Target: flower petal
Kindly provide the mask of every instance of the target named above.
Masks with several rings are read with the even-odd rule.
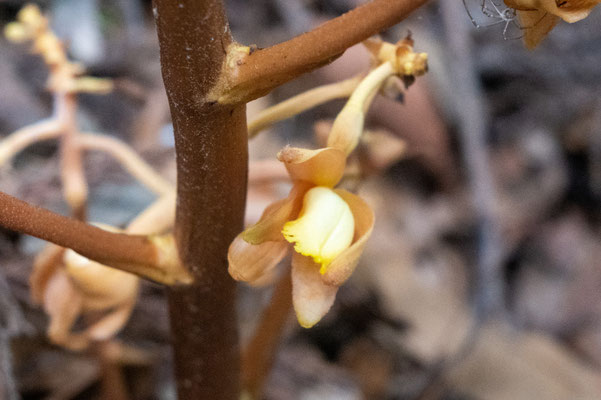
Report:
[[[324,267],[348,247],[352,242],[354,234],[354,224],[353,215],[347,203],[331,189],[327,187],[319,186],[311,189],[304,195],[303,206],[298,219],[286,223],[282,229],[282,233],[287,241],[295,244],[295,251],[306,256],[311,256],[315,262],[322,264]]]
[[[140,279],[135,275],[112,268],[91,260],[81,255],[70,249],[67,249],[63,257],[66,272],[70,279],[73,286],[79,290],[83,297],[85,310],[101,310],[117,306],[118,305],[129,302],[136,298],[139,289]]]
[[[34,261],[33,270],[29,278],[31,298],[35,304],[41,304],[43,301],[45,291],[49,281],[59,268],[62,262],[62,259],[65,249],[59,246],[52,244],[47,244],[42,251],[37,254]]]
[[[228,250],[228,260],[229,264],[228,271],[234,280],[258,284],[266,277],[270,275],[277,264],[282,260],[286,253],[288,248],[288,244],[285,240],[273,241],[267,241],[257,245],[250,244],[242,238],[242,233],[234,239]]]
[[[354,240],[352,245],[335,258],[322,272],[322,279],[326,284],[331,285],[338,286],[344,283],[350,276],[358,264],[359,259],[372,232],[375,218],[373,212],[367,203],[366,203],[358,196],[341,189],[336,189],[335,192],[346,201],[352,211],[355,223]]]
[[[333,187],[339,182],[343,175],[346,161],[346,156],[343,151],[330,147],[314,150],[300,148],[296,148],[287,146],[279,152],[277,156],[280,161],[284,163],[292,180],[309,182],[316,186],[322,186]]]
[[[115,336],[127,323],[132,313],[136,303],[134,298],[132,301],[119,306],[90,326],[84,331],[84,335],[95,341],[103,341],[108,340]]]
[[[241,235],[244,240],[250,244],[257,245],[267,241],[279,241],[283,239],[281,231],[285,223],[290,220],[296,218],[301,207],[303,196],[310,186],[305,183],[296,183],[292,188],[287,198],[276,202],[267,207],[260,219],[256,224],[246,229]]]
[[[325,284],[321,278],[319,272],[319,265],[313,262],[311,258],[297,253],[293,253],[292,260],[292,288],[293,304],[299,324],[305,328],[309,328],[315,325],[330,309],[334,301],[338,287]]]
[[[47,313],[50,319],[47,329],[47,334],[51,342],[66,347],[77,350],[81,350],[87,346],[87,340],[78,339],[74,341],[71,332],[73,326],[81,314],[83,306],[83,299],[81,293],[74,287],[65,270],[59,269],[49,280],[45,290],[43,303],[45,312]]]
[[[547,12],[560,18],[569,23],[573,23],[581,20],[587,17],[595,6],[601,2],[600,0],[572,0],[562,1],[560,6],[556,0],[505,0],[506,5],[519,11],[531,11],[536,10],[542,12],[541,15]],[[530,25],[525,27],[529,29]]]
[[[566,22],[571,23],[577,22],[587,17],[595,6],[601,1],[599,0],[567,0],[560,3],[559,7],[555,1],[555,9],[552,9],[552,5],[546,10],[551,13],[558,16]]]
[[[517,11],[518,17],[521,25],[528,28],[524,32],[524,43],[527,49],[534,49],[547,35],[559,21],[559,17],[558,17],[543,10],[536,10],[532,11]]]

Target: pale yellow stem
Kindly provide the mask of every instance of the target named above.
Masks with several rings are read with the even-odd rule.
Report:
[[[385,80],[396,73],[396,72],[391,62],[385,62],[370,72],[358,85],[350,97],[345,107],[349,107],[358,108],[365,112],[367,111],[375,95],[380,89]]]
[[[89,133],[85,133],[78,136],[79,145],[89,150],[96,150],[105,152],[115,158],[129,173],[155,193],[162,195],[171,193],[175,190],[173,186],[156,172],[139,156],[125,143],[115,138],[103,135]]]
[[[328,147],[336,147],[350,154],[357,145],[360,137],[363,130],[365,115],[373,99],[381,87],[385,80],[396,73],[393,66],[390,62],[386,62],[370,72],[359,84],[353,92],[346,104],[336,118],[329,135],[327,143]]]
[[[0,165],[4,164],[17,154],[29,146],[40,141],[56,138],[61,135],[59,123],[54,119],[45,120],[22,128],[5,137],[0,143]]]
[[[357,76],[343,81],[321,86],[310,90],[293,97],[266,109],[259,113],[255,119],[248,124],[248,130],[249,138],[256,136],[260,131],[277,122],[288,118],[329,101],[340,98],[345,98],[351,95],[359,83],[361,78]]]
[[[88,194],[88,187],[84,172],[82,156],[76,141],[79,133],[76,120],[77,101],[74,93],[56,92],[54,96],[55,105],[54,110],[62,132],[60,148],[61,177],[63,190],[63,196],[71,208],[73,216],[81,220],[85,220],[86,210],[86,205]]]
[[[176,197],[175,190],[162,196],[149,206],[132,221],[128,225],[126,232],[130,234],[157,234],[162,233],[170,229],[174,224],[176,204]]]

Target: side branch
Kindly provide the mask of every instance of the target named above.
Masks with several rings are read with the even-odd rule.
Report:
[[[0,226],[37,237],[63,247],[71,248],[78,253],[97,262],[161,283],[169,285],[180,283],[189,283],[191,279],[186,271],[179,264],[173,241],[167,237],[130,235],[118,233],[112,233],[80,221],[57,214],[43,208],[31,205],[7,194],[0,192]]]
[[[259,49],[246,56],[227,66],[225,80],[212,96],[221,103],[233,103],[246,102],[265,95],[275,88],[305,73],[331,62],[338,57],[349,47],[366,39],[375,34],[396,24],[408,16],[413,11],[424,4],[428,0],[373,0],[321,25],[315,29],[292,39],[265,49]],[[236,46],[232,46],[230,51],[240,51]]]

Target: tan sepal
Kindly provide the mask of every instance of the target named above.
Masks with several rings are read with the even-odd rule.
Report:
[[[382,46],[384,42],[382,40],[380,36],[374,36],[363,41],[362,43],[370,55],[370,62],[372,66],[377,66],[380,62],[378,58],[379,53]]]
[[[43,303],[45,312],[52,317],[66,308],[71,308],[74,310],[68,314],[74,315],[73,320],[78,315],[81,309],[81,300],[79,292],[74,287],[71,281],[65,271],[60,270],[49,279],[47,287],[44,294]],[[67,307],[70,303],[73,307]]]
[[[62,264],[63,253],[65,249],[59,246],[52,244],[47,244],[36,256],[33,263],[33,269],[29,278],[30,290],[30,295],[33,303],[38,305],[42,303],[44,294],[49,281],[57,270]]]
[[[355,227],[354,240],[350,247],[337,256],[327,267],[321,277],[324,283],[330,285],[339,286],[345,282],[350,276],[358,264],[359,259],[372,232],[375,219],[372,209],[358,196],[341,189],[336,189],[335,192],[345,200],[352,211],[355,223]]]
[[[310,187],[310,185],[302,182],[297,182],[292,188],[287,198],[276,202],[267,207],[258,222],[254,225],[246,229],[241,235],[242,239],[251,244],[257,245],[267,241],[277,241],[284,240],[281,231],[286,222],[296,218],[302,206],[303,196]]]
[[[309,257],[304,256],[297,253],[293,253],[292,260],[292,272],[291,270],[293,304],[298,321],[301,326],[305,328],[309,328],[315,325],[330,309],[334,301],[338,287],[325,284],[321,278],[319,272],[319,266]]]
[[[600,0],[572,0],[562,1],[559,6],[557,0],[505,0],[506,5],[519,11],[537,11],[545,13],[546,12],[562,19],[566,22],[571,23],[577,22],[587,17],[595,6],[601,2]]]
[[[68,248],[64,255],[65,269],[74,286],[77,287],[84,297],[85,308],[89,310],[101,310],[113,307],[129,301],[137,296],[139,282],[139,278],[135,275],[111,268],[91,260]]]
[[[601,0],[568,0],[561,2],[561,6],[558,7],[559,13],[555,14],[560,17],[565,21],[569,23],[577,22],[585,18],[589,15],[592,10],[592,8],[601,2]]]
[[[283,259],[287,252],[289,244],[282,239],[278,241],[267,241],[257,245],[250,244],[243,239],[242,235],[238,235],[231,244],[228,251],[228,271],[232,278],[238,281],[243,281],[252,284],[259,285],[266,280],[271,277],[275,267]]]
[[[362,137],[361,143],[366,150],[366,154],[372,167],[379,171],[384,170],[407,154],[407,143],[402,139],[388,130],[382,129],[378,130],[366,130]]]
[[[523,40],[526,48],[531,50],[535,48],[547,35],[559,21],[559,17],[558,17],[543,10],[537,10],[533,11],[517,11],[518,16],[521,26],[525,27]]]
[[[81,293],[74,287],[71,280],[64,270],[58,270],[50,279],[44,294],[43,302],[45,311],[48,315],[50,319],[47,331],[48,336],[51,342],[67,347],[74,350],[82,350],[88,345],[88,341],[84,338],[78,337],[74,338],[70,332],[73,325],[81,314],[83,301]]]
[[[304,181],[309,182],[317,186],[322,186],[333,187],[339,182],[343,175],[345,166],[346,156],[344,152],[336,148],[331,147],[314,150],[287,146],[278,153],[277,157],[286,167],[290,176],[293,181]]]
[[[110,339],[116,335],[127,323],[136,303],[136,299],[134,298],[128,302],[120,305],[105,315],[99,320],[84,330],[80,335],[95,341],[105,341]]]

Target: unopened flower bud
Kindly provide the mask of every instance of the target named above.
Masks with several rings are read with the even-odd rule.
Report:
[[[36,5],[32,4],[28,4],[19,11],[17,15],[17,20],[24,24],[33,28],[37,28],[42,26],[46,21],[40,10]]]
[[[111,80],[86,76],[86,77],[77,78],[74,82],[74,91],[79,92],[91,93],[102,94],[106,94],[111,92],[113,88],[113,83]]]
[[[65,253],[64,260],[67,273],[77,287],[86,295],[87,305],[92,308],[103,308],[124,303],[137,293],[139,283],[139,279],[135,275],[112,268],[91,260],[69,249]]]
[[[11,22],[6,25],[4,29],[4,34],[7,39],[8,40],[15,43],[22,43],[26,41],[31,38],[30,32],[22,23],[16,22]]]

